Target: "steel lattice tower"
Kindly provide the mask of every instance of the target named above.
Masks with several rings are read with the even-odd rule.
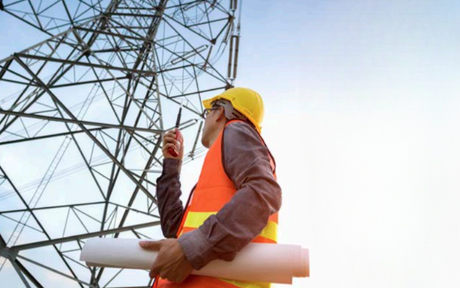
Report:
[[[0,1],[0,17],[13,17],[39,30],[47,36],[46,40],[0,61],[0,267],[0,283],[17,283],[18,287],[147,287],[151,286],[146,271],[90,268],[78,260],[85,239],[95,237],[160,238],[161,234],[155,196],[155,181],[162,169],[161,133],[172,128],[180,103],[184,108],[181,125],[187,147],[184,164],[205,152],[199,141],[203,121],[201,99],[210,97],[232,86],[238,61],[240,5],[236,0],[137,0],[33,0]]]

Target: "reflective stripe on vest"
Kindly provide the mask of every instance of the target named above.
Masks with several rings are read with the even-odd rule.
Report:
[[[197,228],[203,224],[206,219],[212,215],[218,214],[216,210],[215,212],[189,212],[187,216],[186,220],[184,224],[184,228],[181,234],[191,231]],[[267,238],[268,241],[252,241],[255,242],[266,242],[277,243],[277,231],[278,225],[276,221],[269,220],[263,231],[258,235],[263,238]],[[184,229],[189,228],[191,229]]]
[[[201,172],[198,182],[193,192],[189,205],[186,209],[182,222],[177,234],[178,237],[183,234],[196,229],[202,225],[206,219],[216,214],[224,205],[228,203],[237,191],[233,183],[226,173],[222,161],[223,157],[222,152],[222,141],[225,127],[208,151]],[[245,282],[226,279],[221,279],[191,275],[183,282],[176,287],[174,283],[161,279],[159,281],[159,288],[175,287],[188,288],[214,287],[233,288],[237,287],[244,288],[270,288],[270,283]],[[251,242],[277,243],[278,213],[271,215],[264,230]],[[273,171],[275,170],[273,158],[269,155],[271,167]],[[198,282],[205,284],[206,280],[210,281],[208,286],[197,285]],[[227,123],[226,126],[234,122],[243,122],[239,120],[234,120]],[[261,142],[265,145],[264,140],[260,138]],[[198,281],[197,277],[203,278]]]

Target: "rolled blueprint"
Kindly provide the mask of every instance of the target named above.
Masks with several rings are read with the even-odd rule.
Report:
[[[255,243],[250,243],[239,252],[233,261],[213,260],[200,270],[194,270],[191,274],[198,275],[216,277],[242,281],[265,282],[287,284],[292,284],[293,277],[309,277],[309,251],[298,245]],[[86,262],[88,266],[123,268],[138,269],[150,269],[157,256],[157,252],[144,249],[140,247],[138,243],[144,240],[134,239],[106,238],[94,238],[88,240],[84,246],[79,260]]]

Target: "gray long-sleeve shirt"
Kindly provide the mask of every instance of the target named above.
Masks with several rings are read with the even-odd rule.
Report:
[[[220,259],[231,261],[240,250],[260,233],[266,225],[269,217],[280,209],[281,203],[281,189],[274,177],[270,162],[268,149],[261,141],[255,130],[246,123],[240,122],[235,122],[226,126],[223,138],[223,165],[237,190],[231,200],[215,215],[210,216],[198,229],[185,233],[179,238],[179,242],[184,252],[186,258],[197,271],[213,259]],[[157,179],[157,196],[162,230],[165,237],[170,238],[175,237],[180,225],[184,209],[183,205],[180,199],[181,193],[180,177],[181,161],[176,159],[164,159],[162,175]]]

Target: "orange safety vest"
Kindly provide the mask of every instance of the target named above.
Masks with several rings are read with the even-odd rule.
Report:
[[[198,182],[192,195],[191,200],[185,211],[183,219],[177,234],[178,237],[184,233],[194,230],[201,226],[208,217],[217,213],[224,205],[230,201],[233,196],[237,191],[234,184],[225,172],[222,160],[222,155],[223,145],[222,140],[224,131],[222,131],[207,153]],[[158,279],[157,288],[233,288],[237,287],[244,288],[269,288],[271,283],[244,282],[203,276],[189,275],[187,279],[181,283],[174,283],[164,279]],[[251,242],[260,243],[276,243],[277,239],[278,213],[269,216],[269,220],[263,231]],[[274,158],[269,154],[272,170],[276,179]],[[234,122],[243,122],[240,120],[233,120],[227,123],[225,127]],[[259,136],[261,141],[265,145],[263,139]]]

